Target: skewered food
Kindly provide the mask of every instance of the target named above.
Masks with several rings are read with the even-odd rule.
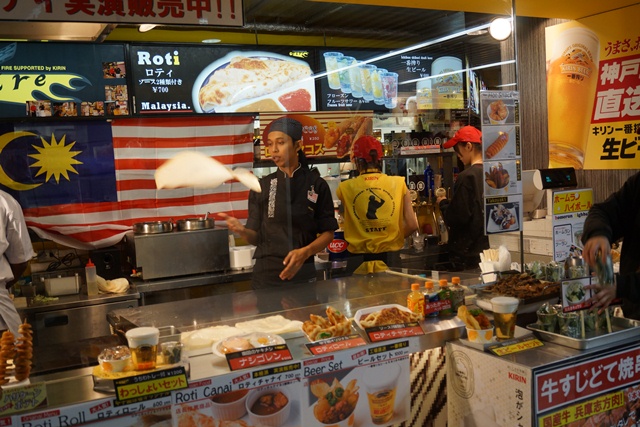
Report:
[[[19,326],[19,332],[21,336],[16,341],[16,355],[14,360],[15,370],[15,377],[17,381],[22,381],[28,378],[30,373],[33,355],[33,334],[31,325],[25,322]]]
[[[495,284],[489,285],[483,288],[483,292],[514,297],[522,299],[527,299],[544,295],[559,295],[560,289],[560,283],[556,282],[544,282],[531,276],[526,272],[521,274],[517,274],[498,280]]]
[[[499,132],[499,135],[493,143],[486,149],[485,154],[486,159],[490,159],[494,157],[505,147],[509,140],[509,132]]]

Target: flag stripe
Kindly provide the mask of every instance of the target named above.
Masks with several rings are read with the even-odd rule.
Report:
[[[240,167],[251,168],[253,163],[253,139],[255,115],[216,116],[202,116],[183,118],[169,117],[165,118],[115,119],[111,122],[115,181],[117,202],[81,203],[82,198],[71,194],[72,203],[23,209],[27,223],[40,236],[72,247],[91,249],[112,245],[120,241],[126,232],[131,232],[133,223],[201,217],[210,212],[215,219],[215,213],[224,212],[241,219],[246,219],[248,214],[248,189],[238,182],[230,181],[214,189],[156,189],[154,175],[156,169],[168,159],[185,150],[194,150],[212,157],[231,168]],[[86,135],[91,135],[91,125],[84,122],[75,125],[80,128],[86,126]]]

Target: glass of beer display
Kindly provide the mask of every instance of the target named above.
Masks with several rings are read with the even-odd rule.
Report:
[[[159,330],[154,327],[141,327],[130,329],[125,333],[131,353],[134,366],[136,370],[147,370],[154,369],[156,366],[157,351],[159,339]]]
[[[513,297],[495,297],[491,299],[492,310],[494,315],[494,322],[496,337],[499,341],[506,340],[514,338],[517,314],[517,310],[520,300]]]
[[[323,54],[327,73],[328,84],[330,88],[335,90],[340,89],[340,79],[338,73],[335,71],[339,68],[338,63],[338,59],[344,56],[341,52],[326,52]]]
[[[369,368],[363,380],[366,387],[370,413],[372,421],[376,425],[387,424],[393,418],[395,406],[395,399],[398,379],[401,369],[399,363],[390,363],[390,364],[374,366]]]
[[[551,55],[548,59],[547,82],[548,126],[550,167],[573,167],[578,170],[583,168],[584,156],[589,133],[598,75],[599,51],[599,40],[595,33],[584,27],[573,27],[563,31],[553,38],[549,39],[552,44],[550,49]]]

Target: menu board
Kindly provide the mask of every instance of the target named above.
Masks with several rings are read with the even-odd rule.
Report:
[[[285,47],[263,47],[250,49],[231,46],[166,46],[134,45],[130,48],[136,114],[163,113],[214,113],[276,111],[315,111],[316,107],[313,57],[308,50]]]
[[[504,232],[522,230],[523,207],[521,157],[519,114],[519,93],[515,91],[481,91],[480,96],[480,109],[482,120],[482,135],[485,206],[485,228],[486,234],[494,234]]]
[[[0,116],[8,118],[13,117],[42,117],[117,116],[130,114],[124,46],[119,44],[98,44],[22,43],[0,43]]]

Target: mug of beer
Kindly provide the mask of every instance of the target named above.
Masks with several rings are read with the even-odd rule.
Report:
[[[377,425],[386,424],[393,418],[395,407],[395,400],[398,379],[402,370],[399,363],[390,363],[384,366],[380,365],[368,368],[369,370],[363,378],[368,399],[370,415],[373,423]]]
[[[514,338],[516,322],[517,310],[520,300],[513,297],[495,297],[491,299],[492,310],[494,315],[494,322],[496,337],[499,341],[506,340]]]
[[[433,108],[438,109],[464,108],[463,86],[462,62],[460,58],[449,56],[443,56],[434,60],[431,67],[432,84]]]
[[[128,330],[125,334],[131,351],[132,359],[135,370],[148,370],[156,368],[157,349],[159,340],[159,329],[154,327],[141,327]]]
[[[583,27],[573,27],[563,31],[551,40],[552,46],[550,50],[551,54],[548,64],[547,81],[548,124],[550,167],[572,167],[582,170],[587,141],[589,134],[598,76],[599,52],[599,39],[593,31]]]

